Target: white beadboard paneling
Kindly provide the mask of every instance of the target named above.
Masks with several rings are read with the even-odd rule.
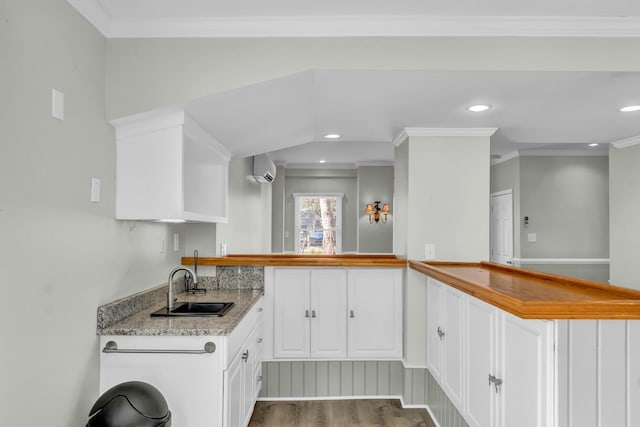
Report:
[[[585,320],[579,320],[570,322],[570,329],[571,339],[569,347],[569,363],[570,367],[569,378],[569,403],[570,423],[568,427],[597,427],[598,416],[597,411],[598,406],[597,397],[597,321]]]
[[[627,322],[622,320],[603,320],[598,322],[599,326],[598,331],[599,348],[598,361],[598,375],[599,427],[627,426],[626,417],[627,413],[626,406],[627,378],[626,347],[626,328]]]

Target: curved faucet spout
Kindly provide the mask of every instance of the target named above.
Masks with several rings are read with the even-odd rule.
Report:
[[[169,311],[173,310],[175,308],[173,292],[173,276],[178,272],[182,270],[191,274],[192,275],[194,284],[198,284],[198,279],[196,274],[188,268],[184,267],[177,267],[172,270],[169,275],[168,282],[167,303],[167,307]]]

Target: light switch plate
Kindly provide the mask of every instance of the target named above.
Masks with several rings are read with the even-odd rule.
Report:
[[[528,238],[528,242],[536,242],[537,240],[537,235],[534,233],[528,233],[527,238]]]
[[[55,89],[52,89],[52,117],[60,120],[64,120],[64,93]]]
[[[431,243],[426,243],[425,246],[425,260],[434,260],[436,259],[435,254],[435,244]]]
[[[95,203],[100,202],[101,182],[99,178],[92,178],[91,181],[91,192],[90,201]]]

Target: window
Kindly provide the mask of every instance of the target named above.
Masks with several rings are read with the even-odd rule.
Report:
[[[297,238],[296,253],[303,254],[334,254],[341,253],[341,239],[342,200],[343,194],[305,194],[295,193],[295,234]]]

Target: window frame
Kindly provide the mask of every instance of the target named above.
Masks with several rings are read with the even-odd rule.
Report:
[[[301,232],[299,211],[301,199],[306,198],[332,198],[336,199],[336,204],[335,208],[336,214],[336,220],[335,231],[336,237],[335,254],[342,254],[342,217],[343,215],[342,208],[344,193],[293,193],[294,203],[294,232],[295,240],[294,245],[296,254],[302,254],[300,249],[299,238]]]

